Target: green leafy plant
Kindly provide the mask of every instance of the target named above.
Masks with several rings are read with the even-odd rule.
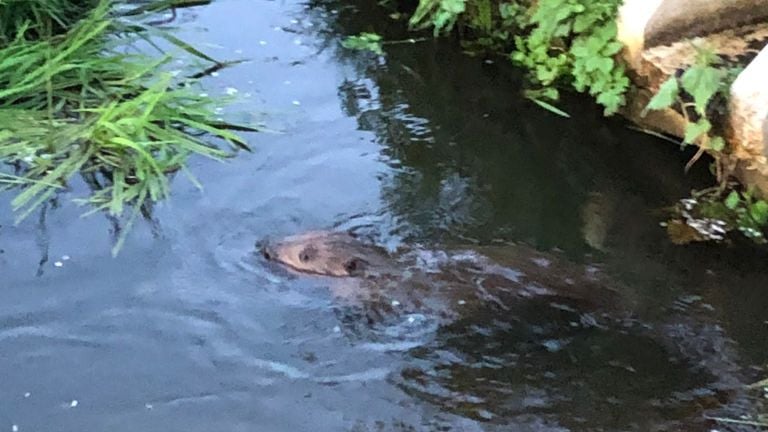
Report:
[[[364,50],[370,51],[376,54],[383,55],[382,42],[382,38],[379,34],[364,32],[358,35],[350,36],[342,41],[342,46],[349,49]]]
[[[668,231],[674,242],[679,243],[687,243],[695,241],[725,240],[725,233],[736,230],[746,237],[758,243],[766,243],[765,227],[768,222],[768,203],[764,199],[758,198],[753,190],[738,190],[734,184],[728,189],[716,187],[694,192],[691,197],[681,200],[672,210],[673,218],[667,223]]]
[[[432,26],[434,35],[437,36],[442,33],[451,31],[456,23],[460,15],[466,11],[466,0],[420,0],[417,8],[411,17],[409,21],[411,28],[416,29],[421,29]]]
[[[727,97],[730,80],[726,79],[730,76],[727,70],[717,67],[716,58],[710,51],[699,48],[695,63],[685,70],[680,77],[672,75],[660,86],[659,90],[649,102],[645,109],[644,114],[651,110],[661,110],[669,108],[677,108],[683,116],[686,123],[682,145],[699,143],[699,151],[688,163],[686,170],[708,150],[712,151],[717,159],[719,153],[725,150],[726,143],[724,139],[713,131],[713,123],[708,117],[708,108],[717,94]],[[723,180],[722,172],[718,168],[717,173],[719,182]]]
[[[515,49],[510,56],[513,61],[526,68],[533,83],[541,87],[556,89],[558,85],[570,84],[577,91],[587,93],[595,97],[598,103],[604,106],[606,115],[614,114],[625,102],[624,95],[629,86],[623,65],[613,59],[623,47],[616,39],[617,30],[614,20],[620,2],[615,0],[588,1],[584,0],[541,0],[537,4],[526,28],[529,34],[515,36]],[[559,94],[551,91],[551,99],[556,100]]]

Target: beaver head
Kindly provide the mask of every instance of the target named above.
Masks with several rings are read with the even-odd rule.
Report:
[[[290,236],[274,242],[266,242],[261,248],[261,253],[265,259],[279,263],[299,272],[338,277],[363,276],[382,266],[385,262],[383,251],[364,243],[348,233],[329,231],[311,231],[302,234]]]

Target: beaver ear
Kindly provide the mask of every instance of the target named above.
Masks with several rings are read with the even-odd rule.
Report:
[[[348,274],[353,275],[361,274],[364,271],[367,264],[365,260],[358,258],[352,258],[343,265]]]

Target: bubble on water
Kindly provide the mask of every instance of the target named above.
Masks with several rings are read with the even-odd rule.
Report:
[[[289,80],[285,80],[283,83],[283,84],[288,85],[292,84],[291,83],[291,81]]]
[[[294,39],[293,43],[296,45],[300,45],[302,44],[302,40],[297,38],[298,39]]]
[[[55,261],[57,262],[54,262],[54,266],[57,267],[63,267],[63,262],[59,261]]]
[[[335,333],[339,333],[341,332],[341,328],[339,326],[335,326],[333,329],[334,334]]]
[[[19,429],[18,425],[14,424],[13,424],[11,428],[12,432],[18,432],[19,430]]]
[[[466,301],[464,300],[459,300],[458,303],[460,305],[465,305],[466,303]]]
[[[234,52],[237,54],[242,54],[243,52],[243,50],[241,49],[236,49]]]
[[[413,316],[409,316],[407,320],[409,323],[413,323],[415,322],[415,318]]]
[[[217,72],[212,72],[210,75],[213,77],[218,77],[219,75],[219,73]]]
[[[393,300],[391,303],[392,306],[395,307],[399,306],[400,304],[400,302],[396,300]]]
[[[62,255],[61,258],[61,260],[65,261],[70,260],[71,257],[68,255]]]
[[[232,87],[227,87],[225,91],[227,95],[231,95],[230,96],[238,93],[238,91],[236,88]]]
[[[293,100],[292,103],[293,105],[297,106],[301,105],[300,101],[296,100]]]
[[[24,398],[29,398],[31,395],[31,393],[29,392],[27,392],[23,394]]]
[[[207,94],[209,93],[200,93],[199,96],[203,98],[210,96]]]
[[[151,410],[153,409],[153,405],[149,403],[147,403],[146,402],[145,407],[147,410]]]
[[[299,22],[298,20],[294,19],[293,18],[290,22],[292,23],[290,24],[298,24]]]
[[[258,42],[260,43],[258,44],[263,46],[267,45],[267,41],[261,40]]]
[[[79,404],[78,400],[72,400],[69,405],[71,407],[69,408],[74,408],[78,406]]]

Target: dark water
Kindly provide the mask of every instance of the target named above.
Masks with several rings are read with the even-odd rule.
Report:
[[[236,88],[243,102],[221,114],[236,119],[264,120],[279,133],[248,136],[255,151],[225,164],[197,160],[192,167],[206,187],[201,193],[183,178],[176,179],[173,199],[155,208],[154,223],[138,223],[117,260],[110,257],[114,226],[102,216],[78,217],[85,210],[69,202],[82,188],[16,227],[6,197],[0,203],[0,430],[117,431],[404,431],[727,430],[735,427],[707,422],[705,416],[735,417],[754,412],[759,401],[737,387],[761,376],[768,338],[765,254],[746,247],[674,247],[665,242],[656,210],[707,181],[703,173],[682,175],[685,156],[670,146],[606,121],[583,100],[565,104],[574,117],[562,120],[521,99],[516,71],[461,55],[452,43],[390,46],[386,59],[337,50],[336,31],[357,32],[382,19],[374,10],[260,0],[220,0],[210,6],[185,10],[178,19],[186,37],[220,58],[248,57],[254,61],[225,70],[206,82],[211,95]],[[334,281],[274,273],[254,253],[255,240],[331,226],[366,231],[387,248],[418,243],[437,251],[446,246],[519,242],[542,251],[559,250],[555,256],[572,265],[598,265],[637,299],[645,321],[629,328],[574,326],[579,314],[534,300],[505,310],[489,306],[438,328],[428,314],[395,314],[375,328],[346,316],[326,289]]]

